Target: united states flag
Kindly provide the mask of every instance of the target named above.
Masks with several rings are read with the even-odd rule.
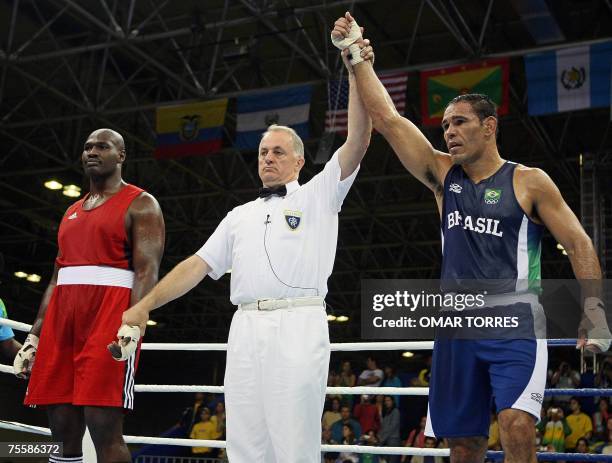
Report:
[[[330,81],[328,84],[328,110],[326,111],[325,132],[335,132],[347,134],[348,110],[348,91],[349,89],[348,80]],[[382,73],[378,76],[392,99],[395,106],[400,114],[404,114],[406,102],[406,91],[408,75],[407,72]]]

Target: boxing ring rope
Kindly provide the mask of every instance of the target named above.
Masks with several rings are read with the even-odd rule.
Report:
[[[365,453],[382,455],[433,456],[446,457],[450,455],[450,449],[439,449],[407,447],[381,447],[354,445],[321,445],[321,452],[348,452],[361,454]],[[332,343],[331,351],[409,350],[433,350],[433,341],[410,341],[401,342]],[[388,395],[427,396],[429,391],[428,387],[358,387],[328,387],[326,393],[333,395],[339,394],[356,395],[366,394],[371,395],[383,394]],[[123,436],[127,444],[147,444],[195,447],[226,448],[226,441],[166,438],[142,436]],[[190,351],[224,351],[228,348],[226,343],[142,343],[142,350],[173,351],[179,350]],[[135,385],[135,392],[202,392],[223,393],[224,386],[179,385]],[[537,452],[538,460],[559,461],[569,460],[579,462],[612,462],[612,455]],[[545,395],[600,396],[612,396],[612,389],[590,388],[592,389],[545,389]],[[0,429],[6,429],[50,436],[50,429],[14,422],[0,420]],[[0,325],[6,325],[18,331],[30,331],[31,325],[7,319],[0,319]],[[575,346],[577,340],[565,339],[548,340],[548,346]],[[503,452],[487,451],[487,458],[495,460],[503,460]],[[12,366],[0,365],[0,373],[13,374]]]

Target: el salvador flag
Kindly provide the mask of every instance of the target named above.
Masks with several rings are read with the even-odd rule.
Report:
[[[239,149],[256,149],[259,145],[262,133],[272,124],[289,126],[295,130],[302,139],[309,137],[308,123],[312,88],[310,84],[272,92],[256,93],[237,97],[237,119],[235,147]]]
[[[606,107],[610,105],[610,96],[612,57],[612,41],[602,43],[572,48],[567,48],[549,52],[528,55],[524,58],[528,83],[528,111],[530,115],[537,115],[599,107]]]

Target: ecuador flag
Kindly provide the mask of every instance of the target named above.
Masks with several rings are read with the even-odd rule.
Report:
[[[223,127],[227,108],[228,98],[182,105],[157,107],[156,120],[157,146],[155,152],[155,158],[174,158],[195,155],[203,155],[217,151],[222,147]]]
[[[468,93],[480,93],[488,95],[498,106],[498,115],[507,114],[509,105],[508,101],[509,62],[507,58],[493,59],[480,62],[445,68],[430,70],[421,72],[421,97],[422,119],[424,125],[436,125],[440,124],[446,105],[456,96]]]

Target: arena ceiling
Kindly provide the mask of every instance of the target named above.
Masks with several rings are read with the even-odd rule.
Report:
[[[152,156],[155,142],[155,107],[164,104],[236,95],[243,91],[310,82],[315,88],[311,109],[311,138],[306,141],[307,161],[302,182],[322,168],[312,162],[322,134],[327,103],[326,82],[339,77],[342,66],[329,40],[330,25],[346,10],[352,11],[375,46],[377,70],[406,69],[410,73],[406,115],[420,121],[419,70],[494,56],[511,56],[510,114],[501,119],[500,150],[505,158],[546,169],[576,212],[580,214],[580,187],[579,154],[586,153],[597,158],[601,186],[596,193],[607,210],[607,236],[611,236],[610,189],[612,154],[609,107],[534,118],[528,115],[525,77],[522,56],[529,51],[602,41],[612,35],[612,2],[587,0],[355,0],[351,1],[251,0],[168,1],[164,0],[6,0],[0,3],[2,26],[0,92],[0,249],[5,259],[0,294],[15,319],[32,322],[56,254],[57,224],[71,200],[42,186],[50,178],[87,187],[78,161],[85,136],[95,128],[112,127],[125,135],[128,157],[123,177],[155,194],[163,207],[168,236],[161,274],[200,247],[230,208],[254,198],[259,186],[255,152],[241,152],[229,147],[211,156],[159,161]],[[336,313],[350,315],[352,322],[332,325],[332,340],[359,337],[360,281],[364,278],[435,278],[439,273],[440,254],[439,223],[432,195],[405,171],[380,135],[376,135],[341,215],[338,251],[328,299]],[[148,333],[160,339],[225,340],[232,312],[228,297],[228,275],[217,282],[208,279],[193,292],[154,315],[161,325]],[[544,277],[572,276],[568,260],[556,248],[556,243],[549,235],[543,243]],[[426,128],[425,133],[436,147],[444,149],[440,128]],[[12,274],[18,270],[43,275],[39,284],[18,279]],[[225,136],[231,141],[234,121],[229,116]]]

